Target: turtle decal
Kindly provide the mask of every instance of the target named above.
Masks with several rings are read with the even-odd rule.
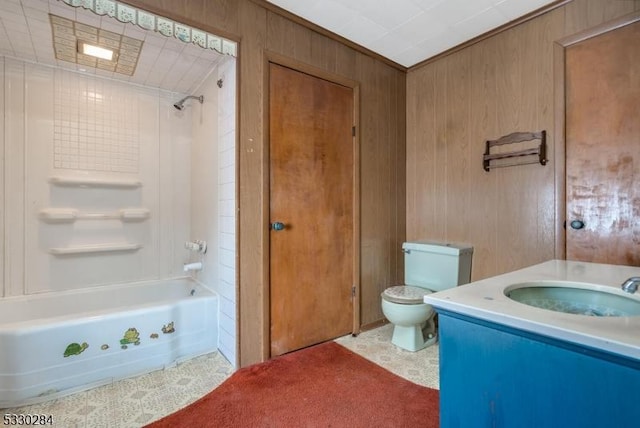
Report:
[[[83,344],[73,343],[69,344],[65,350],[64,353],[64,357],[68,357],[74,355],[78,355],[88,348],[89,345],[85,342],[81,343]]]
[[[121,348],[123,349],[127,349],[127,345],[130,344],[139,345],[140,343],[140,337],[139,333],[136,328],[129,328],[124,334],[124,338],[120,340]]]

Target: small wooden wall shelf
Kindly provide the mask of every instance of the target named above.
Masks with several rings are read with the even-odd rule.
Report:
[[[492,168],[496,168],[539,163],[544,166],[547,162],[546,155],[546,130],[538,132],[518,132],[512,133],[495,140],[490,140],[486,141],[486,149],[483,158],[483,167],[486,172]],[[538,147],[508,152],[490,154],[491,148],[502,145],[526,142],[533,140],[540,140]],[[508,158],[524,158],[520,160],[510,163],[491,164],[491,161]],[[537,160],[531,160],[531,156],[536,156]]]

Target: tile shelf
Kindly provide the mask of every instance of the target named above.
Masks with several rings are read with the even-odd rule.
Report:
[[[148,209],[142,208],[121,209],[117,211],[104,213],[94,212],[81,212],[75,209],[57,208],[48,208],[40,211],[39,216],[43,221],[50,223],[70,223],[79,220],[108,220],[113,219],[120,220],[124,222],[132,222],[145,220],[150,217],[150,213]]]
[[[55,176],[49,178],[49,182],[54,185],[68,187],[94,187],[117,188],[137,188],[142,186],[141,180],[129,179],[101,179],[85,177],[67,177]]]
[[[143,246],[140,244],[115,243],[111,244],[103,244],[85,245],[54,248],[50,248],[49,251],[51,254],[60,256],[65,255],[111,252],[126,251],[136,251]]]

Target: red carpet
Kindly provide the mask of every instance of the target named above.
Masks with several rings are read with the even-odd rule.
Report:
[[[438,427],[439,417],[439,391],[417,385],[397,376],[334,342],[328,342],[238,370],[215,390],[188,406],[148,426],[152,428],[171,427],[334,427]]]

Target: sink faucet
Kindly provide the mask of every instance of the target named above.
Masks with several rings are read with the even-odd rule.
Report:
[[[622,290],[629,293],[634,293],[637,291],[638,287],[640,284],[640,277],[631,277],[626,280],[626,282],[625,280],[621,286]]]

